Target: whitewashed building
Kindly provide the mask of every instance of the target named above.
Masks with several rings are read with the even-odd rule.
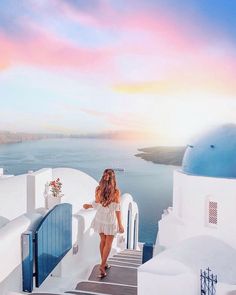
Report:
[[[138,276],[138,283],[139,295],[149,294],[170,295],[195,295],[200,294],[200,269],[210,268],[218,277],[217,294],[236,294],[236,129],[235,125],[226,125],[210,131],[204,134],[192,142],[186,149],[181,169],[176,170],[174,174],[173,195],[173,206],[165,210],[159,223],[159,230],[156,241],[154,258],[139,267]]]

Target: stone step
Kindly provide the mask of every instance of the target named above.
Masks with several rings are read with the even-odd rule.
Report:
[[[121,267],[116,266],[112,266],[111,268],[107,270],[107,276],[103,278],[102,279],[98,277],[99,272],[100,274],[99,268],[99,264],[93,268],[88,280],[90,281],[105,282],[120,284],[124,285],[137,286],[137,269],[125,267],[122,267],[122,271],[121,272]]]
[[[139,259],[138,261],[133,259],[125,259],[118,257],[114,257],[114,256],[109,259],[111,259],[115,261],[125,262],[128,263],[132,263],[141,265],[141,261]]]
[[[142,258],[141,257],[137,257],[129,255],[126,255],[116,254],[112,256],[115,257],[125,259],[130,259],[140,261],[142,261]]]
[[[127,253],[120,252],[114,255],[126,256],[125,257],[127,256],[128,258],[129,256],[137,258],[142,258],[142,255],[137,254]]]
[[[122,253],[120,252],[127,253],[134,253],[138,255],[138,254],[142,254],[143,251],[139,250],[127,249],[125,249],[119,252]]]
[[[114,265],[123,266],[132,267],[136,268],[140,266],[140,264],[126,262],[114,260],[112,258],[108,260],[108,262],[110,265]]]
[[[121,251],[123,252],[118,252],[117,254],[125,255],[129,255],[137,257],[142,257],[142,252],[138,253],[134,252],[127,252]]]
[[[57,295],[64,294],[64,292],[62,293],[56,293],[58,294],[52,293],[30,293],[27,295]],[[20,292],[19,294],[21,294]],[[88,295],[87,293],[86,295]]]
[[[86,295],[97,295],[97,294],[101,295],[103,294],[101,293],[93,293],[85,291],[78,291],[74,290],[72,291],[68,291],[64,293],[71,294]],[[107,295],[108,294],[104,294],[102,295]],[[32,295],[34,295],[33,293]]]
[[[52,293],[30,293],[27,295],[33,295],[31,294],[36,295],[61,295],[57,293],[58,294]],[[88,295],[87,293],[86,295]],[[18,293],[17,292],[17,294],[18,294]],[[61,292],[61,294],[62,294],[62,293]]]
[[[135,286],[131,286],[120,284],[105,283],[101,282],[102,283],[89,281],[83,281],[85,282],[81,282],[77,285],[76,289],[82,291],[94,292],[96,294],[102,294],[121,295],[137,295],[137,287]],[[75,292],[76,293],[71,293],[74,294],[79,294]],[[105,278],[101,279],[104,280],[104,279]]]
[[[93,293],[85,291],[74,290],[72,291],[68,291],[64,293],[70,294],[85,295],[98,295],[96,294],[103,295],[108,295],[104,293]],[[32,295],[34,295],[33,293]]]
[[[137,265],[141,265],[142,264],[141,261],[134,260],[130,259],[124,259],[117,257],[112,257],[110,258],[109,259],[109,260],[120,261],[120,262],[129,263],[136,264]]]
[[[139,254],[143,252],[140,250],[126,249],[124,250],[123,250],[120,252],[127,253],[135,253]]]
[[[144,254],[139,255],[130,253],[125,253],[121,252],[114,255],[118,255],[126,257],[127,256],[128,257],[132,257],[142,259],[143,255]]]

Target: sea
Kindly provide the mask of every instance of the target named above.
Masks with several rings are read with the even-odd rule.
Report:
[[[103,170],[107,168],[121,168],[125,171],[116,171],[117,181],[118,185],[122,193],[130,193],[138,204],[140,217],[139,226],[139,241],[144,242],[155,243],[158,229],[158,222],[164,209],[172,205],[173,171],[179,167],[167,165],[161,165],[152,163],[135,156],[138,152],[137,148],[149,147],[151,143],[109,139],[78,139],[51,139],[35,141],[29,141],[13,144],[8,144],[0,145],[0,167],[4,168],[6,174],[11,174],[18,175],[32,170],[34,171],[46,167],[66,167],[75,168],[87,173],[99,181],[101,177]]]

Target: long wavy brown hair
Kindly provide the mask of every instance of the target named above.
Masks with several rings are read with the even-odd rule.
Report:
[[[100,202],[104,207],[108,206],[113,200],[114,202],[115,195],[118,191],[116,180],[115,173],[113,169],[105,169],[103,173],[102,177],[99,183],[98,190]]]

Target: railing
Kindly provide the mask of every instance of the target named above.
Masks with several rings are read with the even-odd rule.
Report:
[[[39,287],[42,283],[53,270],[72,247],[72,205],[64,203],[56,206],[50,211],[47,214],[40,223],[32,235],[36,236],[33,240],[28,232],[22,235],[22,246],[23,260],[22,264],[23,272],[23,291],[31,292],[33,287],[33,275],[35,276],[36,287]],[[35,243],[33,259],[28,256],[32,255],[33,241]],[[35,263],[35,273],[32,274],[33,266],[34,261]]]
[[[136,231],[136,223],[137,221],[135,217],[134,222],[134,228],[133,241],[133,249],[135,249],[136,235],[137,234]]]
[[[215,295],[216,293],[216,287],[215,289],[217,282],[217,276],[213,274],[209,268],[208,268],[204,271],[201,270],[200,275],[201,291],[201,295]]]
[[[130,226],[131,216],[130,217],[131,213],[129,208],[128,211],[127,215],[128,213],[127,220],[127,238],[126,247],[128,250],[129,246],[129,242],[130,230],[131,230]]]

